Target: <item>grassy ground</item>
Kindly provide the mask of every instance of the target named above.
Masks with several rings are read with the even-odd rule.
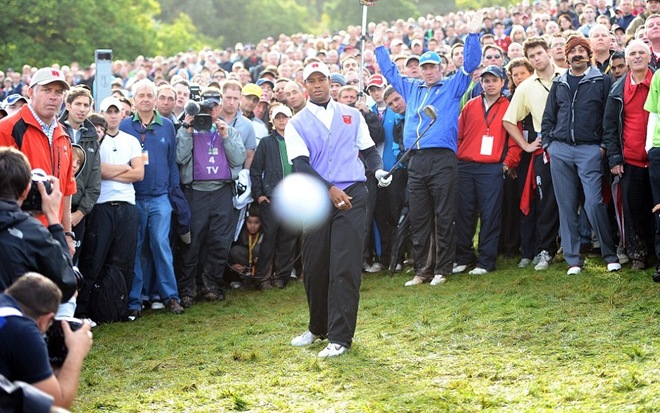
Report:
[[[566,264],[554,264],[549,271],[519,270],[513,260],[499,262],[499,271],[482,276],[453,275],[445,285],[402,287],[409,275],[401,273],[392,278],[383,273],[364,277],[357,333],[353,347],[344,357],[320,361],[316,356],[326,343],[318,343],[304,349],[288,346],[290,339],[306,329],[307,310],[302,283],[271,292],[232,291],[224,303],[201,303],[180,316],[150,312],[137,322],[100,326],[95,329],[95,345],[85,365],[75,412],[212,412],[235,411],[266,412],[539,412],[660,412],[660,285],[651,282],[650,271],[607,274],[601,262],[591,262],[578,277],[565,276]]]

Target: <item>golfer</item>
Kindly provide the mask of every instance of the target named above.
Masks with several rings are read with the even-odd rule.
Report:
[[[336,102],[330,98],[329,69],[323,62],[312,62],[303,69],[303,80],[309,96],[308,104],[288,122],[284,134],[288,157],[296,172],[309,174],[322,181],[328,189],[328,194],[334,206],[332,213],[320,227],[305,231],[303,245],[303,267],[310,317],[308,331],[292,340],[292,346],[306,346],[327,337],[330,343],[319,353],[318,357],[329,357],[341,355],[351,347],[356,326],[361,278],[362,248],[366,226],[365,220],[367,196],[365,170],[357,154],[362,155],[369,170],[373,171],[381,186],[388,186],[391,182],[391,177],[385,178],[381,159],[370,136],[366,123],[358,110]]]

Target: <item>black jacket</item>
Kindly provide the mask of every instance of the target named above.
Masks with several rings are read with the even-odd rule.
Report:
[[[623,145],[622,131],[623,121],[623,101],[625,82],[629,75],[625,75],[614,84],[611,89],[606,103],[603,124],[603,145],[605,146],[610,169],[615,166],[624,164],[624,159],[622,151]]]
[[[271,197],[275,187],[283,178],[282,160],[280,154],[278,140],[279,133],[273,131],[270,135],[262,139],[259,144],[255,153],[250,169],[250,177],[252,188],[252,196],[254,200],[258,202],[258,198],[261,196]]]
[[[596,67],[591,66],[580,81],[575,94],[573,94],[567,81],[568,71],[555,78],[551,87],[546,104],[542,122],[542,142],[543,148],[547,148],[552,141],[561,141],[570,145],[587,144],[602,144],[603,126],[603,116],[606,102],[611,86],[611,77],[603,75]]]
[[[64,302],[68,301],[76,290],[76,280],[63,228],[60,224],[51,225],[47,228],[40,222],[19,208],[17,202],[5,199],[0,199],[0,290],[5,290],[18,278],[28,272],[32,271],[40,273],[56,283],[62,292]]]
[[[98,136],[95,127],[90,121],[86,119],[81,127],[81,135],[78,145],[84,150],[85,156],[85,161],[76,177],[77,193],[71,197],[72,211],[80,210],[86,216],[90,213],[100,194],[101,182],[100,158]],[[73,142],[73,132],[71,127],[67,121],[69,111],[65,111],[59,121],[62,126]]]

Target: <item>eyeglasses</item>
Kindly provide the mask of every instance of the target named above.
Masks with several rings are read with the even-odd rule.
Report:
[[[497,55],[486,55],[485,58],[487,60],[496,59],[500,59],[502,56],[499,54],[495,54]]]

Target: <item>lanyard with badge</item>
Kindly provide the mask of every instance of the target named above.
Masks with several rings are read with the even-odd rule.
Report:
[[[154,130],[150,128],[150,125],[145,125],[140,120],[140,128],[136,129],[134,121],[133,123],[133,127],[136,132],[140,135],[140,142],[142,150],[142,155],[143,163],[145,166],[149,165],[149,155],[148,150],[144,149],[146,134],[150,130],[152,134],[156,134]]]
[[[482,136],[482,140],[481,144],[480,155],[487,156],[491,156],[493,151],[494,140],[494,136],[490,134],[490,125],[496,116],[501,106],[497,104],[499,100],[495,101],[487,110],[484,101],[486,100],[482,97],[482,107],[484,118],[484,122],[486,126],[486,134]],[[489,120],[488,115],[496,104],[497,106]]]

